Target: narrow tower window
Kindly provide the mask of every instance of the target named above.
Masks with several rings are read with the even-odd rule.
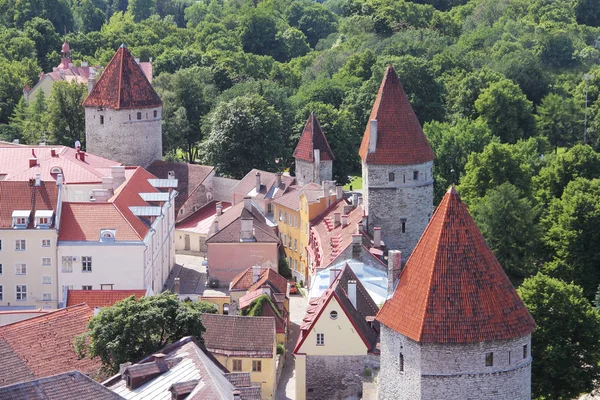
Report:
[[[142,119],[142,114],[141,112],[137,112],[137,119],[140,120]]]
[[[419,171],[413,171],[413,180],[418,180],[419,178]]]
[[[100,124],[104,124],[104,116],[101,115],[100,118]]]
[[[401,231],[402,233],[406,233],[406,219],[401,219]]]
[[[389,173],[389,181],[391,182],[395,181],[395,173],[391,172],[393,173]]]
[[[523,345],[523,359],[527,358],[528,354],[528,345],[526,344],[527,345]]]
[[[400,353],[399,356],[399,370],[400,372],[404,372],[404,357],[403,353]]]
[[[155,119],[156,117],[157,119],[157,110],[154,110],[153,114]]]
[[[491,353],[486,353],[485,361],[485,365],[488,366],[493,366],[493,352],[489,352]]]

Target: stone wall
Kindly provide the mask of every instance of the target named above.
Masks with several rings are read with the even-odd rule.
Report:
[[[129,165],[137,165],[147,168],[153,161],[162,159],[162,107],[154,108],[126,110],[100,109],[88,107],[85,110],[86,140],[86,151],[90,153]],[[141,113],[141,120],[137,119],[137,112]],[[153,116],[156,110],[156,117]]]
[[[362,385],[366,367],[372,372],[379,369],[379,356],[370,354],[361,356],[306,356],[306,399],[332,399],[330,400],[353,398],[361,398],[362,392]]]
[[[214,200],[219,201],[233,202],[232,193],[232,188],[240,182],[239,180],[221,177],[212,177],[212,191]]]
[[[326,180],[331,181],[333,176],[332,171],[333,161],[321,161],[319,169],[319,179],[315,181],[314,172],[314,163],[308,162],[303,160],[295,159],[295,177],[298,185],[303,186],[309,183],[313,182],[319,184]]]
[[[404,260],[407,260],[426,227],[433,212],[433,186],[432,161],[423,164],[408,166],[382,165],[368,165],[363,163],[363,203],[369,218],[368,222],[369,232],[373,232],[373,227],[381,227],[383,240],[389,249],[402,251]],[[406,223],[402,233],[402,222]],[[413,179],[416,172],[418,174],[417,179]],[[393,180],[390,180],[390,174],[393,174]]]
[[[381,399],[419,399],[423,400],[446,399],[472,399],[527,400],[531,398],[531,371],[530,336],[510,340],[467,344],[428,344],[422,345],[382,325],[381,330],[381,371],[379,375]],[[486,366],[486,356],[489,352],[493,354],[493,366]],[[400,371],[399,362],[401,352],[404,359],[404,371]],[[528,351],[523,352],[524,345]]]

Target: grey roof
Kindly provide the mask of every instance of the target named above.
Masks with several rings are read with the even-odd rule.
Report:
[[[241,218],[252,218],[253,222],[254,236],[257,242],[279,243],[279,239],[271,227],[267,224],[265,216],[262,214],[256,204],[252,203],[252,211],[247,210],[244,206],[244,202],[240,202],[225,212],[220,216],[215,219],[218,223],[219,231],[215,233],[213,224],[210,229],[206,243],[239,243],[241,239]]]
[[[8,386],[0,387],[0,398],[4,400],[84,400],[110,400],[123,399],[122,397],[78,371],[69,372],[25,382],[15,384]]]
[[[228,315],[210,314],[203,314],[202,318],[202,322],[206,329],[206,331],[203,336],[206,347],[210,352],[215,354],[247,356],[266,358],[272,357],[274,353],[274,344],[276,339],[275,320],[273,317],[252,317]]]

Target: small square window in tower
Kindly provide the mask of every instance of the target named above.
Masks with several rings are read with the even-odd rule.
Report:
[[[391,182],[395,181],[395,173],[391,172],[390,174],[389,172],[389,181]]]
[[[407,220],[404,218],[402,219],[401,220],[401,231],[402,233],[406,233],[406,224]]]
[[[419,178],[419,171],[413,171],[413,180],[418,180]]]
[[[485,365],[488,366],[493,366],[493,352],[489,352],[491,353],[486,353],[485,361]]]
[[[142,114],[141,112],[137,112],[137,119],[140,120],[142,119]]]
[[[101,115],[100,118],[100,124],[104,124],[104,116]]]

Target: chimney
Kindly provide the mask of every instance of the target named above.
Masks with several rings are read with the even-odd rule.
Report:
[[[241,392],[237,389],[232,392],[233,396],[233,399],[236,400],[241,400]]]
[[[111,166],[111,175],[113,178],[113,184],[114,184],[113,188],[116,189],[125,181],[125,167],[123,166]]]
[[[220,232],[219,231],[219,226],[218,221],[216,218],[213,223],[214,229],[214,233]]]
[[[91,191],[91,195],[93,199],[97,202],[107,202],[113,194],[112,190],[102,189],[92,189]]]
[[[368,148],[368,153],[372,153],[376,151],[377,135],[378,124],[377,120],[372,120],[370,121],[369,122],[370,130],[370,134]]]
[[[345,204],[343,208],[343,213],[347,215],[355,208],[350,204]]]
[[[168,370],[169,369],[165,359],[166,355],[162,353],[157,353],[155,354],[154,355],[154,360],[159,369],[159,371],[164,372]]]
[[[331,286],[334,282],[336,278],[337,274],[340,271],[337,269],[331,268],[329,272],[329,286]]]
[[[338,227],[341,223],[341,213],[339,212],[334,212],[334,227]]]
[[[356,280],[351,280],[349,281],[348,282],[348,298],[356,310],[357,308],[357,284]]]
[[[175,171],[168,171],[168,175],[167,178],[170,179],[175,179]]]
[[[252,283],[256,283],[259,279],[261,274],[261,267],[257,265],[253,265],[255,266],[252,266]]]
[[[40,187],[41,185],[41,175],[40,173],[36,173],[35,178],[35,185],[36,187]]]
[[[365,233],[368,229],[368,219],[367,215],[363,214],[362,219],[362,225]]]
[[[395,250],[390,250],[388,254],[388,289],[387,294],[389,299],[393,295],[399,275],[401,271],[402,265],[402,255],[401,251]]]
[[[260,191],[261,185],[261,179],[260,172],[257,172],[256,175],[256,186],[255,188],[257,193],[261,192]]]
[[[336,187],[336,200],[340,201],[343,197],[343,186],[339,185],[337,186]]]
[[[320,184],[322,185],[323,195],[322,197],[327,198],[329,195],[328,185],[328,181],[325,181],[325,180]]]
[[[348,216],[347,214],[343,214],[341,217],[341,221],[342,227],[346,227],[348,224]]]
[[[222,201],[221,203],[220,201],[216,203],[216,214],[217,216],[221,216],[222,214]]]
[[[178,294],[180,294],[180,278],[178,277],[176,277],[174,278],[173,293]]]
[[[52,157],[56,157],[57,155],[56,149],[55,148],[51,148],[51,155]]]
[[[282,174],[281,172],[277,172],[276,174],[276,178],[275,185],[277,189],[281,184],[282,180]]]
[[[81,149],[81,145],[80,141],[76,140],[74,146],[77,151],[79,151]]]
[[[108,190],[112,191],[113,189],[114,182],[113,181],[114,178],[111,176],[104,176],[106,177],[102,177],[102,189]]]
[[[140,62],[140,58],[134,58],[135,61],[139,66]]]
[[[252,198],[247,196],[245,197],[244,198],[244,207],[247,211],[252,212]]]
[[[373,230],[373,247],[377,248],[381,246],[381,227],[374,227]]]
[[[63,182],[63,176],[62,174],[58,174],[56,180],[56,184],[58,187],[62,186]]]
[[[320,180],[320,150],[315,148],[314,153],[314,182],[319,184]]]
[[[91,70],[88,79],[88,95],[92,91],[95,84],[95,73],[92,71]]]
[[[79,156],[80,161],[85,162],[85,159],[86,153],[82,151],[78,151],[78,153],[77,153]]]
[[[360,257],[361,252],[362,248],[362,234],[358,233],[352,235],[352,258],[356,259]]]
[[[254,239],[253,226],[253,218],[246,218],[242,217],[241,220],[241,241],[253,241]]]
[[[35,155],[29,158],[29,167],[32,168],[36,166],[37,164],[37,156],[36,158]],[[32,152],[33,154],[33,149]]]
[[[352,202],[353,208],[356,208],[358,206],[359,202],[359,198],[358,193],[353,193],[352,196]]]

